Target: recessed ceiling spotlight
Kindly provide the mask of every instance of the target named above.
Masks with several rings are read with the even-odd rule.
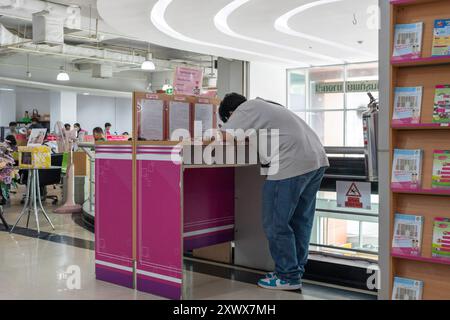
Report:
[[[87,96],[91,94],[89,92],[85,92],[81,94],[85,96]]]

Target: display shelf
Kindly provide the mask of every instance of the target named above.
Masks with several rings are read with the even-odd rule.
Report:
[[[415,129],[424,130],[449,130],[450,128],[450,124],[429,123],[422,123],[418,124],[391,124],[391,128],[393,129],[400,130],[417,130]]]
[[[412,23],[423,22],[423,37],[421,58],[415,59],[404,59],[392,58],[393,43],[391,43],[390,57],[386,57],[390,62],[390,78],[386,79],[390,84],[389,108],[392,117],[396,87],[414,87],[421,86],[423,90],[420,123],[416,124],[400,124],[390,123],[390,164],[392,170],[392,162],[395,149],[419,149],[423,150],[422,171],[422,188],[408,189],[390,186],[390,206],[389,210],[390,230],[390,238],[391,244],[394,231],[395,213],[419,215],[424,217],[422,244],[422,256],[411,256],[400,253],[390,252],[389,267],[390,287],[387,292],[392,292],[393,282],[394,277],[402,277],[424,281],[423,299],[450,299],[450,261],[438,258],[432,258],[433,226],[434,219],[438,217],[450,217],[450,190],[432,188],[433,157],[434,150],[450,150],[450,125],[433,123],[433,110],[436,85],[450,84],[450,56],[432,56],[432,48],[435,20],[450,18],[450,8],[448,0],[391,0],[391,42],[394,38],[395,25]]]
[[[415,256],[393,253],[390,255],[394,258],[402,259],[407,260],[411,260],[424,262],[435,263],[439,264],[450,265],[450,260],[434,258],[425,257],[421,256]]]
[[[445,196],[450,196],[450,190],[446,189],[426,189],[422,188],[418,189],[414,189],[394,188],[390,188],[393,193],[414,194],[428,195]]]
[[[396,67],[413,67],[428,66],[435,65],[450,64],[450,56],[433,56],[431,57],[425,57],[414,59],[396,59],[392,58],[391,60],[391,64]]]

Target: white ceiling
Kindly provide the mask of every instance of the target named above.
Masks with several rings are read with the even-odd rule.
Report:
[[[236,59],[251,61],[263,61],[285,65],[290,67],[297,66],[324,65],[377,60],[378,52],[378,29],[369,23],[377,20],[373,16],[378,0],[199,0],[97,0],[97,10],[104,21],[115,30],[128,36],[167,47]]]

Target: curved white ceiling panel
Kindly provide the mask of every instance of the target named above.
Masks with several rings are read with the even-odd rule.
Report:
[[[377,32],[366,27],[362,16],[376,0],[213,0],[98,0],[97,7],[102,19],[117,31],[128,36],[160,45],[180,49],[236,59],[277,63],[290,67],[299,66],[334,64],[346,61],[367,61],[376,59]],[[356,26],[352,22],[354,14],[362,20]],[[358,43],[361,38],[364,42]]]

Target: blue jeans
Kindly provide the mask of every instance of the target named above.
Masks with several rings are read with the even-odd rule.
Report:
[[[280,279],[291,282],[296,282],[300,281],[304,273],[306,264],[308,257],[309,246],[316,206],[316,196],[320,186],[326,168],[324,167],[309,173],[282,180],[267,180],[264,185],[263,190],[263,227],[269,243],[269,247],[271,255],[275,263],[275,271]]]

